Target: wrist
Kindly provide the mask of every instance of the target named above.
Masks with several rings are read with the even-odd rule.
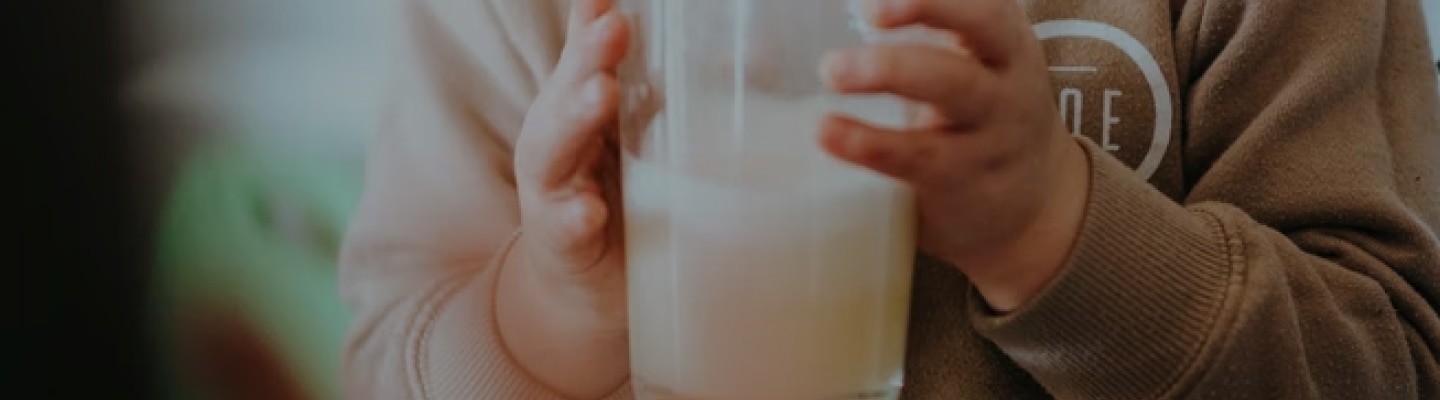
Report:
[[[501,267],[499,285],[496,290],[496,320],[502,344],[521,368],[539,383],[567,397],[574,398],[598,398],[608,394],[623,384],[629,374],[628,337],[623,311],[624,303],[623,289],[618,300],[604,299],[601,291],[582,278],[565,276],[556,272],[560,268],[548,268],[524,242],[523,235],[512,248]],[[615,310],[613,304],[618,302],[620,310]]]
[[[564,265],[560,258],[550,256],[550,252],[541,247],[527,246],[522,235],[514,250],[514,263],[506,263],[512,286],[525,295],[526,300],[534,305],[535,310],[566,324],[566,328],[616,336],[625,336],[628,330],[626,284],[623,268],[598,268],[582,269]]]
[[[1033,219],[1016,237],[977,260],[973,258],[962,268],[980,294],[994,311],[1001,313],[1013,312],[1023,306],[1039,294],[1064,270],[1081,228],[1088,202],[1090,181],[1090,168],[1088,156],[1082,146],[1067,134],[1058,138],[1052,154],[1052,171],[1044,201]]]

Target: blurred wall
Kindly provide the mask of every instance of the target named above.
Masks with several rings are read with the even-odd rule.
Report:
[[[370,131],[390,41],[390,0],[138,0],[136,32],[140,67],[130,88],[137,106],[171,115],[156,123],[168,130],[219,132],[233,134],[294,136],[301,135],[361,136]]]

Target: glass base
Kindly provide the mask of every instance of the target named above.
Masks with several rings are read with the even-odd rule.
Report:
[[[668,389],[647,384],[638,380],[633,383],[634,393],[637,400],[783,400],[781,399],[771,399],[760,397],[753,397],[755,394],[747,394],[744,399],[712,399],[685,395]],[[898,400],[901,390],[901,386],[897,384],[860,393],[815,399],[792,399],[795,400]]]

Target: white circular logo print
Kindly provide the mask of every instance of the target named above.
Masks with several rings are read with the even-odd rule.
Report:
[[[1151,95],[1154,100],[1154,136],[1143,160],[1135,169],[1143,178],[1148,179],[1158,170],[1171,141],[1174,106],[1164,72],[1154,56],[1140,41],[1126,32],[1113,26],[1099,22],[1084,20],[1055,20],[1035,24],[1034,29],[1040,41],[1059,38],[1069,38],[1092,39],[1103,41],[1119,49],[1131,59],[1142,73],[1151,91]]]

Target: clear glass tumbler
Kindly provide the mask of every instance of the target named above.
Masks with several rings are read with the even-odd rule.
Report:
[[[819,148],[816,128],[826,114],[837,111],[883,125],[903,125],[908,107],[889,96],[840,96],[823,86],[818,67],[827,51],[863,44],[872,37],[852,12],[853,2],[834,0],[625,0],[635,32],[631,52],[619,74],[627,92],[621,126],[624,207],[633,380],[640,400],[800,400],[895,399],[901,385],[916,228],[913,196],[906,185],[833,159]]]

